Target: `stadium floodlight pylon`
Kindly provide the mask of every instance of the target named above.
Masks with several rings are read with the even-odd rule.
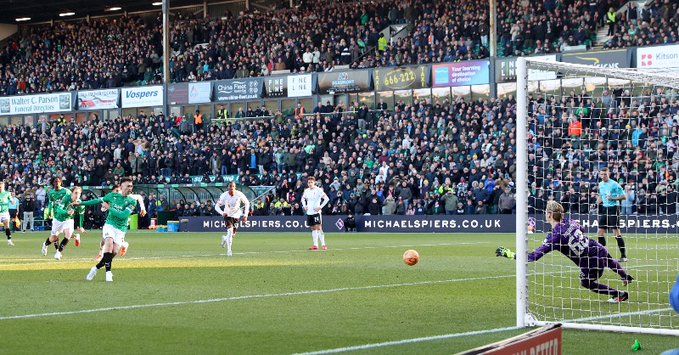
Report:
[[[625,120],[641,125],[646,116],[666,119],[652,103],[679,99],[679,68],[644,70],[609,68],[522,58],[517,58],[517,150],[516,279],[517,327],[541,326],[560,322],[565,328],[672,335],[679,335],[679,316],[669,306],[669,294],[679,269],[679,216],[668,214],[668,206],[648,198],[637,209],[643,208],[643,215],[620,216],[630,261],[622,265],[635,277],[635,282],[625,288],[617,276],[607,270],[601,280],[615,288],[627,290],[631,296],[627,302],[609,305],[604,297],[579,286],[579,268],[556,251],[533,263],[528,263],[527,253],[540,245],[549,231],[539,199],[554,199],[564,201],[560,191],[544,181],[552,178],[561,179],[558,183],[585,186],[578,194],[587,194],[589,198],[579,199],[584,206],[568,206],[567,211],[579,210],[578,218],[590,228],[589,237],[596,240],[597,205],[583,201],[592,201],[599,179],[591,179],[601,167],[615,163],[616,150],[624,146],[628,150],[629,133],[633,130],[624,124]],[[563,133],[564,119],[580,115],[588,106],[588,98],[596,102],[605,96],[611,107],[603,106],[605,110],[588,129],[597,142],[594,149]],[[643,152],[655,157],[653,170],[668,163],[665,141],[677,142],[676,127],[670,127],[663,138],[655,141],[657,145],[646,146]],[[572,155],[597,151],[607,153],[605,159],[597,160],[601,155],[587,155],[587,164],[570,161],[560,153],[564,143]],[[542,112],[541,108],[553,109],[561,115],[561,127],[544,127],[552,112]],[[617,258],[618,251],[611,231],[607,231],[609,253]],[[641,226],[634,223],[648,218],[661,221],[660,228]],[[529,215],[536,220],[537,234],[528,234]],[[534,76],[550,80],[529,82],[531,73],[553,74]],[[624,93],[614,104],[608,90]],[[603,131],[610,123],[617,132]],[[591,176],[586,183],[575,176]],[[627,170],[617,170],[618,176],[626,176]],[[559,159],[561,163],[549,164],[553,159]],[[629,183],[632,189],[637,184],[636,180]],[[674,154],[679,147],[670,147]],[[578,97],[572,100],[574,91]],[[634,110],[633,116],[625,116]]]

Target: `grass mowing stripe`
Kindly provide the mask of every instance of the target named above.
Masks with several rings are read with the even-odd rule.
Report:
[[[324,294],[327,294],[350,291],[358,291],[401,287],[405,287],[429,285],[459,282],[464,282],[490,280],[516,277],[512,274],[506,275],[466,278],[451,279],[392,284],[388,284],[354,287],[348,287],[320,290],[314,290],[267,294],[261,294],[227,297],[201,300],[185,301],[132,305],[69,311],[32,314],[8,316],[0,316],[0,321],[58,316],[94,313],[118,310],[132,310],[148,308],[178,306],[185,305],[202,304],[223,302],[258,299]]]
[[[316,355],[338,353],[373,349],[383,347],[404,345],[407,344],[425,342],[471,336],[482,335],[515,330],[521,329],[515,326],[513,327],[508,327],[458,333],[453,333],[441,335],[415,338],[393,341],[384,342],[345,347],[309,352],[294,354],[297,355]]]
[[[458,243],[449,243],[411,244],[393,245],[379,246],[372,246],[345,248],[334,248],[329,250],[330,252],[339,251],[346,251],[365,250],[391,248],[404,248],[427,247],[456,246],[486,244],[489,242],[460,242]],[[43,258],[29,258],[15,259],[9,258],[4,260],[8,263],[0,262],[0,267],[7,265],[15,265],[10,262],[25,261],[29,261],[20,265],[52,263],[62,263],[74,262],[93,261],[95,258],[83,258],[67,259],[60,261],[55,261],[48,257]],[[116,260],[149,260],[162,259],[185,258],[193,258],[212,257],[225,256],[225,253],[220,253],[216,254],[188,254],[172,256],[158,256],[136,257],[125,257]],[[305,249],[295,249],[293,250],[281,250],[263,251],[241,252],[234,252],[233,255],[246,255],[269,254],[306,253],[311,252]],[[29,263],[34,260],[37,263]]]

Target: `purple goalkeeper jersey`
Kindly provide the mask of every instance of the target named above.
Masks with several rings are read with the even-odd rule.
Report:
[[[584,234],[584,230],[577,221],[566,219],[553,228],[541,246],[528,255],[528,262],[535,262],[551,251],[557,250],[563,254],[576,264],[582,268],[586,268],[599,267],[600,261],[608,257],[608,251],[600,244],[596,241],[590,239]]]

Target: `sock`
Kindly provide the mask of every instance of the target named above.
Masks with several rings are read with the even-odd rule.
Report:
[[[606,246],[606,238],[603,236],[599,236],[598,238],[598,242],[603,246]]]
[[[226,240],[227,244],[227,250],[231,250],[232,246],[233,236],[233,231],[234,230],[231,229],[227,230]]]
[[[5,231],[6,236],[8,240],[11,240],[11,228],[6,228]]]
[[[610,295],[618,298],[621,294],[621,292],[606,285],[595,282],[597,281],[586,279],[581,279],[581,285],[586,288],[596,293],[601,294]]]
[[[45,246],[49,246],[52,242],[50,241],[50,237],[48,237],[44,243]]]
[[[113,253],[109,253],[110,255],[109,259],[108,260],[104,265],[107,272],[110,272],[111,270],[112,265]]]
[[[312,234],[313,244],[315,247],[318,247],[318,238],[319,240],[318,234],[316,230],[312,230]]]
[[[606,259],[607,264],[606,266],[620,276],[622,280],[627,280],[631,278],[626,272],[622,266],[618,261],[610,257]]]
[[[323,246],[327,245],[325,244],[324,233],[321,231],[317,231],[318,238],[320,239],[320,244]]]
[[[620,236],[616,236],[616,240],[621,254],[621,258],[626,258],[626,248],[624,240],[621,234]]]
[[[103,253],[102,259],[100,261],[96,266],[97,269],[101,269],[102,267],[106,266],[106,271],[110,271],[111,263],[111,261],[113,257],[113,253],[110,253],[106,252],[108,253]]]
[[[69,241],[70,240],[64,237],[61,242],[58,248],[58,251],[61,252],[62,252],[67,244],[68,244]]]
[[[58,237],[57,240],[53,242],[53,245],[56,250],[60,249],[59,248]]]

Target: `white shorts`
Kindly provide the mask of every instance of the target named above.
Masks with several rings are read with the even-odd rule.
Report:
[[[103,226],[102,233],[102,238],[104,239],[108,238],[112,238],[114,243],[118,245],[119,247],[124,241],[125,235],[126,233],[117,229],[110,225],[106,224]]]
[[[58,235],[63,232],[64,233],[70,232],[72,234],[74,230],[74,221],[73,219],[69,219],[65,221],[62,222],[55,219],[53,219],[52,224],[51,235],[54,236]]]
[[[0,213],[0,223],[2,223],[9,222],[11,219],[9,212],[2,212],[4,213]]]

